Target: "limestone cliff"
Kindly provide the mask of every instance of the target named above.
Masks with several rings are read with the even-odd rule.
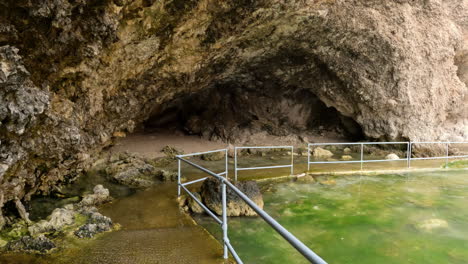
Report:
[[[138,125],[152,117],[158,119],[170,109],[185,113],[183,120],[188,131],[231,141],[244,132],[264,130],[270,133],[299,133],[314,126],[314,121],[327,109],[337,112],[330,115],[347,130],[356,130],[356,125],[368,138],[423,140],[468,139],[467,79],[468,73],[468,0],[403,0],[393,1],[371,0],[159,0],[101,0],[42,0],[0,0],[0,207],[10,201],[28,200],[34,193],[46,193],[73,179],[88,166],[93,155],[109,143],[116,132],[131,132]],[[20,202],[16,202],[19,211],[24,211]],[[209,127],[209,131],[200,131],[199,127]]]

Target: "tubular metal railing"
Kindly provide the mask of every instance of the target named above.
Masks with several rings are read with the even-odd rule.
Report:
[[[237,181],[237,179],[238,171],[249,170],[267,169],[272,168],[286,168],[290,167],[291,169],[291,175],[295,174],[294,173],[294,147],[292,146],[254,146],[248,147],[245,146],[241,147],[234,147],[234,167],[235,181]],[[263,166],[261,167],[247,167],[239,168],[238,165],[238,159],[237,154],[239,149],[291,149],[291,163],[287,165]]]
[[[307,148],[308,156],[308,172],[310,169],[310,164],[320,164],[343,163],[361,163],[361,170],[363,167],[363,163],[374,162],[398,161],[407,161],[408,167],[410,163],[408,155],[406,159],[398,159],[388,160],[384,159],[376,160],[364,160],[364,145],[393,144],[407,144],[407,152],[410,148],[410,142],[367,142],[351,143],[347,142],[345,143],[309,143]],[[326,145],[360,145],[360,160],[352,160],[332,161],[311,161],[311,146],[324,146]]]
[[[181,190],[183,190],[212,218],[221,226],[223,234],[223,256],[226,260],[230,252],[237,263],[243,263],[241,259],[230,242],[228,235],[227,204],[226,200],[227,196],[226,189],[229,188],[237,195],[261,217],[267,223],[311,263],[322,264],[327,264],[324,260],[304,244],[258,206],[232,183],[228,180],[228,149],[217,150],[180,155],[176,156],[178,163],[178,196],[181,196]],[[363,163],[372,162],[401,161],[406,161],[409,169],[413,160],[446,159],[446,165],[449,158],[468,158],[468,155],[449,156],[449,146],[452,144],[468,144],[468,142],[363,142],[353,143],[347,142],[345,143],[312,143],[308,144],[307,149],[308,154],[307,161],[307,169],[309,172],[311,164],[342,163],[360,163],[362,169]],[[234,147],[234,167],[235,181],[237,181],[237,172],[244,170],[266,169],[273,168],[284,168],[291,167],[291,176],[294,171],[294,146],[255,146],[251,147]],[[274,149],[276,148],[291,149],[291,164],[259,167],[247,167],[239,168],[238,165],[237,153],[239,149],[268,149],[266,148]],[[221,219],[216,215],[195,196],[186,186],[206,180],[209,177],[214,177],[220,181],[221,187],[222,214]],[[311,146],[325,146],[328,145],[360,145],[360,160],[324,161],[311,161]],[[402,158],[389,160],[386,159],[370,160],[364,160],[364,145],[378,145],[380,144],[407,144],[406,158]],[[187,159],[191,157],[206,154],[215,153],[217,152],[224,152],[225,156],[225,170],[219,173],[215,173]],[[445,156],[433,157],[412,157],[412,150],[414,144],[445,144]],[[181,181],[182,174],[181,165],[181,161],[207,174],[209,176],[183,183]]]
[[[446,168],[449,159],[454,158],[468,158],[468,155],[449,156],[449,146],[452,144],[468,144],[468,142],[358,142],[354,143],[348,142],[343,143],[309,143],[307,149],[308,156],[307,165],[307,170],[310,171],[310,164],[316,164],[351,163],[361,163],[361,171],[363,168],[363,163],[376,162],[406,161],[408,168],[411,168],[411,160],[421,160],[442,159],[446,159]],[[328,145],[360,145],[360,160],[345,160],[323,161],[311,161],[311,146],[326,146]],[[391,159],[364,160],[364,145],[380,145],[382,144],[407,144],[406,153],[406,158]],[[445,156],[435,157],[412,157],[412,152],[414,144],[445,144],[446,146]]]
[[[223,150],[211,151],[214,152],[225,151],[226,157],[226,171],[217,174],[195,163],[183,158],[186,157],[203,154],[212,152],[207,152],[183,155],[177,156],[178,164],[178,183],[179,191],[178,195],[180,196],[180,187],[210,216],[221,226],[223,234],[223,255],[224,259],[228,259],[228,253],[230,253],[236,261],[238,263],[243,263],[241,259],[230,242],[228,235],[227,206],[227,193],[226,188],[231,189],[236,194],[262,218],[267,223],[290,244],[309,261],[316,264],[327,264],[324,260],[304,244],[274,219],[259,207],[248,197],[228,180],[227,173],[228,169],[227,156],[227,149]],[[221,185],[222,215],[222,220],[217,216],[200,201],[199,201],[195,195],[186,188],[186,185],[205,180],[207,177],[185,183],[180,183],[181,173],[181,162],[188,164],[206,173],[210,176],[214,177],[219,180]],[[227,177],[222,177],[221,175],[225,175]]]

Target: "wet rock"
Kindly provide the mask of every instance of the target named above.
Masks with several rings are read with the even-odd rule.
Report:
[[[221,160],[225,158],[225,153],[221,151],[219,152],[217,152],[205,154],[201,155],[201,159],[207,161],[217,161]]]
[[[183,154],[183,151],[177,149],[177,148],[168,145],[164,147],[161,150],[166,156],[171,158],[175,158],[175,156]]]
[[[172,172],[165,170],[159,170],[157,174],[158,179],[162,181],[173,181],[171,182],[177,181],[177,176],[178,178],[177,172]]]
[[[397,155],[393,153],[389,154],[384,158],[387,160],[397,160],[399,159],[398,155]]]
[[[191,197],[189,197],[188,200],[187,205],[189,208],[191,212],[199,214],[203,213],[206,211]],[[200,201],[202,201],[200,194],[195,192],[196,193],[193,193],[196,198]]]
[[[93,189],[94,194],[89,194],[84,196],[82,200],[79,204],[79,206],[97,206],[108,202],[112,200],[109,190],[105,188],[101,185],[96,185]]]
[[[341,158],[341,160],[346,161],[352,160],[354,158],[352,156],[348,155],[343,155]]]
[[[17,240],[9,242],[6,246],[7,250],[12,251],[17,251],[36,252],[45,253],[50,250],[56,247],[56,245],[48,238],[43,235],[37,236],[39,237],[24,236]]]
[[[330,186],[332,185],[336,185],[336,181],[332,179],[326,179],[322,180],[319,180],[319,183],[322,185],[326,185]]]
[[[333,154],[331,151],[324,149],[320,147],[318,147],[313,150],[312,154],[314,158],[330,158],[334,155]]]
[[[203,200],[203,202],[207,207],[218,215],[222,215],[221,192],[221,186],[218,180],[213,178],[208,178],[203,183],[200,194]],[[250,207],[229,188],[227,188],[227,210],[228,216],[255,216],[256,214]],[[252,181],[247,181],[245,182],[239,182],[235,184],[239,189],[261,208],[264,206],[263,197],[256,182]]]
[[[72,225],[74,223],[75,217],[76,212],[72,210],[63,208],[56,208],[48,218],[48,221],[42,220],[36,223],[28,228],[29,233],[33,236],[35,236],[42,233],[46,233],[60,230],[64,227],[68,225]]]
[[[112,220],[108,217],[104,216],[96,211],[97,212],[92,212],[88,213],[89,218],[86,224],[85,224],[80,227],[74,232],[75,236],[79,237],[80,238],[91,238],[100,233],[112,230],[113,225]]]
[[[446,220],[440,219],[428,219],[416,225],[418,228],[424,231],[431,231],[435,229],[446,228],[448,228],[448,223]]]
[[[298,175],[297,180],[297,182],[306,183],[314,183],[315,181],[314,177],[311,175],[304,175],[300,177]]]
[[[148,161],[140,157],[126,153],[122,153],[111,157],[110,163],[105,170],[105,172],[108,176],[110,178],[121,184],[137,188],[145,188],[151,186],[156,183],[157,177],[159,170],[155,167]]]

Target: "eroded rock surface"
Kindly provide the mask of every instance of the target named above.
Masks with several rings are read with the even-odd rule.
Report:
[[[207,207],[218,215],[222,215],[221,190],[221,186],[218,180],[213,178],[208,178],[203,183],[200,194],[202,201]],[[227,188],[227,212],[228,216],[255,216],[256,214],[254,210],[249,206],[236,194],[229,188]],[[234,185],[245,194],[262,209],[264,205],[263,197],[256,182],[252,181],[248,181],[244,182],[239,182]]]
[[[393,140],[399,139],[428,140],[468,139],[467,66],[467,2],[458,0],[374,1],[363,0],[337,1],[268,0],[262,1],[207,0],[115,1],[16,1],[8,0],[0,2],[0,198],[0,208],[10,200],[27,201],[34,194],[49,193],[62,184],[70,182],[91,165],[96,152],[112,143],[112,139],[132,132],[136,126],[151,118],[160,122],[173,111],[187,132],[214,139],[244,141],[252,135],[266,133],[281,136],[306,134],[316,127],[323,127],[376,139]]]

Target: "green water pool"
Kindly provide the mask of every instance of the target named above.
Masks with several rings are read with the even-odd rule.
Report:
[[[328,177],[327,182],[332,184],[285,182],[276,184],[268,191],[264,193],[265,210],[284,226],[329,263],[345,264],[358,263],[362,264],[413,263],[468,263],[468,171],[427,172],[371,176],[346,176]],[[266,224],[260,219],[254,218],[230,218],[229,229],[230,240],[245,263],[308,263],[299,254]],[[202,218],[198,221],[216,236],[220,237],[220,228],[206,218]]]

